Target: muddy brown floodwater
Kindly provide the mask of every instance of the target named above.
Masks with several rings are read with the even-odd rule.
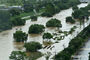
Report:
[[[15,43],[13,42],[14,38],[13,40],[13,34],[16,30],[17,28],[19,30],[20,29],[25,32],[28,33],[28,29],[31,24],[40,24],[45,25],[48,20],[52,18],[56,18],[63,21],[61,21],[61,22],[63,26],[62,30],[65,30],[65,27],[66,28],[67,28],[66,30],[69,30],[68,29],[68,28],[70,27],[66,27],[67,26],[65,22],[65,18],[68,16],[71,16],[72,12],[73,12],[71,8],[70,9],[64,10],[54,16],[50,18],[42,17],[38,17],[38,21],[34,22],[31,22],[31,20],[27,20],[25,26],[21,26],[15,27],[10,30],[4,31],[0,33],[0,60],[9,60],[9,56],[12,51],[15,51],[19,49],[24,50],[24,48],[22,48],[23,43],[17,44],[19,43]],[[32,34],[34,35],[29,35],[28,40],[27,39],[28,43],[30,41],[36,41],[41,43],[42,45],[43,38],[42,40],[42,35],[38,35]],[[45,31],[45,32],[49,32],[53,33],[56,32],[57,29],[50,28],[46,28]],[[88,4],[80,4],[79,7],[84,7]],[[71,27],[70,28],[73,27],[69,25],[67,25]]]

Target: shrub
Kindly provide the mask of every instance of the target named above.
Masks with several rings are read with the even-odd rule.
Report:
[[[75,26],[73,26],[69,32],[69,34],[72,34],[75,30],[77,27]]]
[[[52,33],[44,33],[43,35],[43,39],[50,39],[54,37],[50,34]]]
[[[68,22],[74,24],[75,22],[76,21],[71,18],[73,17],[66,17],[66,22]]]

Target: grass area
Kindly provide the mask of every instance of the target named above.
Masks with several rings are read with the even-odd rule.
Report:
[[[43,56],[44,55],[40,52],[26,52],[26,56],[27,55],[29,60],[35,60]]]
[[[24,12],[20,14],[20,17],[31,16],[35,14],[36,13],[32,12],[26,13]]]

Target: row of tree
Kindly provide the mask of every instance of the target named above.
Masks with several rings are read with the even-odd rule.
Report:
[[[13,36],[15,40],[15,42],[25,42],[24,47],[25,47],[27,52],[36,52],[43,47],[42,46],[39,42],[33,42],[35,41],[29,42],[27,42],[28,34],[27,34],[24,32],[20,31],[16,31],[13,35]],[[43,32],[45,28],[43,25],[35,24],[33,26],[32,24],[29,28],[29,29],[28,33],[31,34],[38,34]],[[18,51],[13,51],[10,56],[10,59],[24,59],[22,60],[26,59],[26,54],[24,52]],[[46,24],[48,28],[49,27],[58,27],[58,26],[61,27],[62,26],[60,21],[56,19],[52,19],[47,22],[48,24]],[[47,39],[48,40],[54,37],[53,36],[51,33],[44,33],[42,37],[43,39]],[[50,26],[47,25],[49,24]],[[52,24],[53,22],[53,26]],[[59,25],[60,25],[61,26],[59,26]]]
[[[32,42],[34,41],[26,43],[24,45],[25,49],[26,47],[26,52],[36,52],[43,47],[42,46],[39,42]],[[12,51],[9,58],[13,60],[30,60],[27,58],[29,58],[25,52],[19,51]]]
[[[75,9],[75,7],[73,8],[74,12],[72,13],[72,17],[80,22],[80,26],[82,23],[84,28],[85,27],[84,24],[85,26],[85,21],[88,20],[89,20],[90,12],[89,13],[90,6],[89,8],[90,5],[87,6],[82,8],[80,8],[80,9],[76,7]]]
[[[82,47],[84,43],[89,39],[86,38],[90,37],[90,25],[88,26],[82,31],[73,39],[71,41],[69,44],[69,47],[65,48],[64,50],[60,52],[56,55],[55,56],[55,60],[70,60],[72,55],[75,53],[76,53],[77,50],[81,48],[79,47]]]
[[[55,14],[60,12],[61,10],[68,9],[68,8],[78,4],[81,3],[77,0],[73,1],[75,0],[68,0],[66,1],[62,0],[60,1],[55,1],[52,3],[47,3],[47,5],[45,7],[45,12],[40,15],[42,16],[51,17]]]
[[[28,4],[28,2],[25,2],[23,8],[24,8],[24,12],[31,12],[35,10],[38,11],[39,8],[39,10],[44,9],[45,12],[41,14],[42,16],[46,16],[50,17],[64,9],[66,9],[74,5],[76,5],[80,3],[78,0],[74,1],[72,0],[62,1],[64,0],[58,1],[60,0],[54,1],[45,1],[44,3],[44,0],[43,1],[32,4],[33,3]],[[22,13],[23,13],[22,9],[17,8],[13,8],[9,10],[10,14],[13,18],[11,19],[12,25],[16,26],[23,25],[25,24],[25,20],[21,19],[21,17],[17,17]],[[37,20],[37,16],[32,16],[30,17],[32,21],[36,21]],[[78,8],[75,6],[72,8],[75,10]],[[72,20],[71,23],[74,23],[76,21]],[[68,19],[67,23],[69,21]],[[27,1],[28,1],[29,0],[27,0]],[[35,1],[34,0],[34,2],[35,2]],[[43,4],[42,5],[42,3],[43,3]],[[72,4],[73,3],[75,4]],[[22,23],[19,23],[20,22]]]
[[[24,12],[33,12],[35,10],[37,12],[41,11],[40,10],[44,9],[44,12],[40,15],[43,16],[50,17],[59,12],[62,10],[63,10],[76,5],[80,3],[79,0],[65,0],[67,1],[63,0],[51,0],[45,1],[47,0],[38,1],[38,2],[34,0],[33,1],[33,2],[28,0],[26,2],[25,0],[23,4]]]
[[[60,52],[56,55],[55,56],[55,60],[70,60],[72,55],[75,53],[76,53],[77,50],[80,49],[81,45],[82,47],[83,45],[88,39],[86,38],[90,37],[90,25],[88,26],[83,30],[73,39],[71,41],[69,44],[69,47],[65,48],[64,50]],[[82,23],[82,19],[84,21],[86,18],[88,21],[89,17],[89,15],[90,11],[89,13],[90,5],[87,6],[83,8],[78,9],[80,8],[77,7],[75,6],[73,7],[74,13],[73,11],[72,15],[75,20],[80,20]],[[67,17],[66,20],[68,23],[68,20],[73,19],[71,17]],[[69,22],[70,22],[70,21],[69,20]],[[72,29],[72,31],[73,31],[73,30]]]
[[[44,32],[45,28],[44,25],[36,24],[34,24],[30,26],[29,29],[28,33],[31,34],[39,34],[43,32]],[[13,35],[16,42],[23,42],[27,40],[28,35],[24,32],[20,31],[16,31]],[[62,26],[61,21],[57,19],[52,19],[50,20],[46,23],[46,27],[54,27],[61,28]],[[17,20],[14,20],[12,21],[14,25],[22,24],[22,22],[20,22],[25,20],[15,19]],[[43,37],[46,38],[46,36]]]

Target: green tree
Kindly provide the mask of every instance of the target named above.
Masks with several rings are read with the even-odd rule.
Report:
[[[23,18],[22,20],[21,17],[17,16],[13,17],[12,16],[11,21],[13,26],[18,26],[25,25],[25,21],[26,22]]]
[[[31,16],[30,19],[31,17],[31,21],[37,21],[37,16]]]
[[[13,60],[25,60],[26,59],[26,55],[25,52],[17,51],[12,51],[9,58]]]
[[[43,32],[45,28],[43,25],[35,24],[33,26],[32,24],[29,28],[29,29],[28,33],[31,34],[38,34]]]
[[[24,4],[23,9],[24,7],[24,12],[28,13],[29,12],[33,12],[34,7],[33,6],[32,4],[28,4],[28,2]]]
[[[80,15],[84,14],[83,13],[82,10],[75,10],[72,14],[73,18],[78,19],[79,19]]]
[[[66,22],[68,22],[74,24],[75,22],[75,20],[70,16],[68,17],[66,17]]]
[[[11,16],[20,15],[20,13],[23,11],[21,9],[17,8],[13,8],[8,11],[11,13]]]
[[[77,5],[73,6],[72,8],[74,11],[79,9],[77,6]]]
[[[50,33],[44,33],[43,35],[43,39],[49,39],[53,38],[52,34]]]
[[[46,24],[46,27],[59,27],[57,28],[62,27],[61,21],[60,21],[57,19],[53,19],[49,20]]]
[[[36,42],[28,42],[30,43],[25,43],[24,47],[26,48],[26,51],[31,52],[36,52],[37,50],[42,48],[42,45],[40,43]]]
[[[26,42],[27,40],[28,34],[27,34],[24,32],[20,31],[16,31],[13,35],[14,38],[16,42]]]
[[[45,10],[45,11],[42,15],[42,16],[51,17],[55,14],[55,8],[53,4],[50,3],[46,5]]]

